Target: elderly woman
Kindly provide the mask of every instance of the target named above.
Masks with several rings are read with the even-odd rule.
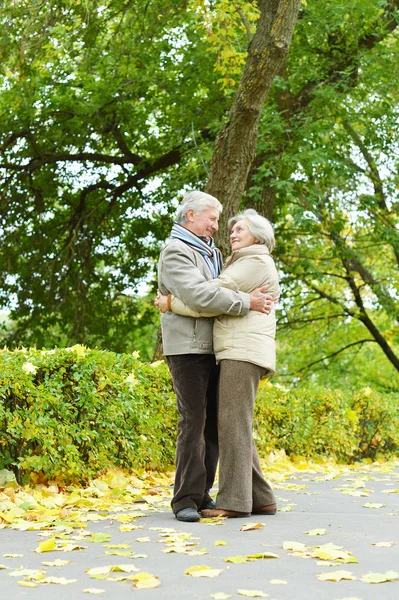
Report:
[[[276,513],[276,502],[272,489],[263,477],[252,434],[255,397],[261,377],[275,371],[275,341],[276,321],[274,307],[269,314],[251,311],[244,317],[222,315],[215,317],[213,333],[215,358],[220,365],[220,376],[218,392],[218,424],[220,460],[219,467],[219,490],[216,501],[216,509],[206,509],[201,511],[202,517],[247,517],[251,514],[272,515]],[[261,286],[267,286],[268,292],[276,299],[279,295],[278,275],[271,253],[275,245],[273,229],[270,222],[251,208],[229,220],[232,253],[218,279],[210,280],[207,285],[227,288],[248,293]],[[209,317],[214,315],[193,310],[174,296],[160,296],[157,303],[161,311],[171,310],[181,315],[193,317]]]

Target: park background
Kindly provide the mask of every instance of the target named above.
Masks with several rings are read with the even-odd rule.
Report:
[[[163,466],[173,461],[175,411],[166,366],[159,363],[159,314],[153,307],[159,251],[170,230],[177,205],[186,190],[202,189],[218,197],[224,206],[217,243],[226,257],[229,253],[227,219],[241,208],[253,207],[274,222],[277,245],[274,256],[281,278],[282,296],[277,306],[278,375],[261,387],[257,420],[259,442],[265,452],[277,447],[295,455],[324,455],[348,461],[397,454],[399,442],[398,389],[399,354],[398,301],[399,261],[398,198],[399,0],[264,1],[144,0],[3,1],[0,11],[0,178],[0,304],[3,309],[1,371],[2,468],[12,469],[21,482],[30,472],[84,479],[109,464]]]

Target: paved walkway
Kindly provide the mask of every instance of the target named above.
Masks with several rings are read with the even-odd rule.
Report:
[[[379,584],[369,584],[360,578],[370,573],[399,572],[399,463],[388,469],[383,465],[373,465],[356,470],[294,471],[289,474],[274,472],[270,478],[279,500],[279,513],[275,516],[185,524],[176,521],[168,508],[171,488],[154,483],[146,487],[139,502],[125,506],[126,493],[137,493],[131,483],[122,495],[118,488],[111,489],[111,497],[99,485],[95,511],[87,494],[75,494],[55,510],[53,501],[44,517],[53,525],[45,531],[21,531],[2,526],[0,533],[0,599],[35,598],[57,600],[90,598],[89,588],[104,590],[98,597],[120,600],[135,598],[174,600],[205,599],[219,593],[215,598],[244,598],[238,590],[259,591],[272,600],[399,600],[399,579]],[[133,572],[109,572],[107,576],[134,576],[136,580],[109,581],[90,578],[86,570],[110,565],[130,565],[124,569],[138,568]],[[36,584],[28,579],[36,574],[14,573],[22,567],[26,569],[43,569],[45,575],[77,581],[63,585],[38,583],[31,589],[20,584]],[[86,548],[67,552],[57,549],[44,553],[34,552],[38,544],[46,540],[50,545],[73,544]],[[197,577],[184,572],[192,566],[206,566],[213,577]],[[335,573],[356,578],[337,582],[319,580],[318,575]],[[30,517],[22,521],[24,529],[36,521],[26,504],[21,507]],[[44,566],[41,561],[70,560],[64,566]],[[157,588],[141,589],[136,585],[140,582],[159,583]],[[265,553],[277,554],[277,558],[246,558]],[[145,579],[141,572],[151,573],[154,577]],[[245,531],[247,523],[257,528]],[[15,519],[11,526],[18,526],[19,520]],[[105,552],[127,553],[122,556]]]

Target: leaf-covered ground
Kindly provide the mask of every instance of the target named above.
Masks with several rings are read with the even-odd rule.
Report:
[[[85,487],[59,487],[58,482],[21,488],[12,481],[7,472],[0,472],[0,586],[5,600],[22,597],[59,598],[84,598],[93,595],[124,600],[136,593],[154,598],[194,598],[267,597],[277,600],[300,598],[312,600],[368,600],[373,598],[395,600],[399,597],[399,462],[346,466],[329,463],[316,464],[299,460],[291,462],[277,452],[262,465],[278,496],[279,511],[276,516],[212,520],[203,519],[198,523],[179,523],[169,510],[174,473],[137,472],[133,475],[111,470]]]

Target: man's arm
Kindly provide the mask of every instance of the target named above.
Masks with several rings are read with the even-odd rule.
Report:
[[[193,263],[188,253],[181,252],[176,245],[168,245],[162,252],[159,271],[162,293],[171,293],[179,298],[192,309],[217,315],[222,314],[228,314],[238,316],[246,315],[250,309],[268,313],[270,309],[271,298],[265,296],[266,288],[259,288],[250,294],[219,287],[217,283],[206,279],[201,273],[197,266]]]

